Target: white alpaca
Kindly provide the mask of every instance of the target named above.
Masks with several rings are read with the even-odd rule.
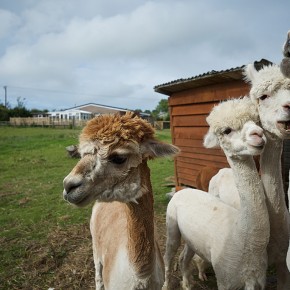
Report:
[[[287,38],[284,44],[282,49],[284,58],[282,60],[280,64],[280,69],[282,73],[286,78],[290,78],[290,31],[288,31],[287,36]],[[288,249],[287,256],[286,260],[288,269],[290,272],[290,240]],[[288,182],[288,192],[287,190],[288,198],[288,202],[290,202],[290,187]],[[290,183],[290,170],[289,172],[289,176],[288,180]],[[290,207],[288,203],[288,208],[290,212]]]
[[[80,150],[82,158],[64,180],[64,199],[77,206],[83,206],[97,200],[93,208],[90,227],[92,233],[96,289],[126,290],[131,289],[161,289],[164,281],[164,263],[155,237],[154,228],[153,196],[150,178],[150,171],[146,161],[151,158],[174,155],[178,152],[177,147],[157,141],[154,137],[154,131],[149,123],[129,113],[123,116],[115,115],[101,116],[89,121],[80,136]]]
[[[283,147],[283,139],[290,136],[289,126],[290,118],[290,79],[285,78],[280,71],[279,66],[275,65],[265,67],[258,72],[253,65],[248,65],[245,71],[246,76],[251,85],[250,95],[252,99],[258,106],[260,119],[268,141],[260,159],[261,173],[261,177],[265,192],[270,221],[270,240],[268,248],[269,265],[275,264],[277,271],[277,289],[290,289],[290,274],[286,264],[286,258],[289,241],[289,215],[287,211],[283,186],[281,167],[281,155]],[[226,196],[233,199],[224,201],[233,206],[239,198],[237,191],[232,189],[227,191],[225,185],[216,183],[214,187],[215,194],[223,191],[219,198]],[[204,277],[204,269],[202,265],[198,267],[200,272],[199,276]],[[227,180],[228,184],[233,184],[234,180],[229,181],[232,173],[228,173]],[[220,178],[215,175],[215,179]]]
[[[240,197],[236,185],[234,178],[233,170],[230,168],[223,168],[218,171],[218,173],[211,178],[209,182],[208,191],[211,194],[215,196],[221,200],[225,203],[237,209],[241,208],[240,207]],[[197,255],[194,255],[193,260],[197,268],[198,272],[198,276],[201,281],[206,281],[207,277],[205,271],[209,267],[209,263]]]
[[[290,236],[289,238],[289,242],[287,254],[286,258],[286,262],[288,270],[290,271]],[[289,187],[290,181],[290,171],[289,169],[288,181],[289,179],[288,184],[288,188],[287,192],[288,198],[288,209],[290,213],[290,185]]]
[[[181,236],[184,240],[186,245],[180,257],[180,266],[183,278],[183,289],[191,289],[192,285],[191,270],[189,266],[192,257],[196,253],[213,265],[219,289],[237,289],[241,287],[252,290],[256,287],[264,288],[266,276],[267,262],[267,246],[269,239],[269,225],[268,216],[263,189],[252,155],[260,154],[264,147],[265,139],[262,129],[255,124],[258,120],[258,115],[255,107],[247,97],[243,99],[233,100],[222,103],[215,107],[207,119],[210,128],[205,138],[205,147],[211,147],[220,146],[224,151],[233,170],[235,179],[241,199],[240,211],[232,207],[212,195],[196,189],[186,189],[179,191],[173,196],[168,205],[166,218],[167,224],[167,235],[165,259],[165,277],[164,290],[170,285],[170,276],[174,256],[180,244]]]
[[[209,183],[209,188],[208,192],[219,198],[224,202],[229,205],[237,209],[241,208],[240,207],[240,199],[235,182],[233,172],[231,168],[222,168],[224,169],[220,169],[218,173],[214,176],[212,178]]]
[[[269,261],[269,265],[276,264],[278,282],[277,289],[290,289],[290,273],[285,262],[289,243],[289,225],[290,221],[289,214],[286,207],[285,194],[283,186],[282,173],[281,156],[283,148],[283,138],[290,138],[290,132],[289,128],[290,120],[290,79],[286,78],[281,74],[279,66],[272,66],[266,67],[258,72],[255,69],[253,65],[248,65],[246,71],[246,75],[252,86],[250,93],[251,98],[258,103],[259,116],[266,135],[268,142],[261,157],[261,177],[265,191],[267,202],[270,221],[270,238],[268,250]]]

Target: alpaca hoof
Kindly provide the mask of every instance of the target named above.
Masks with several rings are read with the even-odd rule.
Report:
[[[194,281],[192,280],[190,281],[182,281],[180,284],[182,289],[185,290],[189,290],[193,289],[193,287]]]
[[[199,279],[200,280],[204,282],[208,280],[208,279],[205,273],[199,273],[199,277],[198,275]]]

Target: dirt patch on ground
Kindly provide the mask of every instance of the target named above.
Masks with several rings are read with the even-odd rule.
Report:
[[[25,253],[26,258],[24,263],[17,265],[17,272],[11,274],[5,284],[5,288],[0,289],[47,289],[51,288],[56,289],[85,289],[83,290],[95,289],[94,280],[94,268],[91,244],[91,238],[89,230],[89,224],[83,225],[74,225],[66,229],[60,228],[54,229],[47,237],[47,242],[42,245],[30,242],[26,244]],[[207,274],[209,279],[206,283],[199,281],[196,275],[196,271],[194,271],[194,276],[196,281],[195,289],[201,289],[208,290],[217,289],[213,270],[209,269]],[[166,237],[165,230],[165,217],[156,215],[156,223],[162,254],[164,254]],[[172,274],[174,284],[172,289],[179,289],[180,275],[177,266]],[[276,289],[275,282],[275,277],[270,276],[267,290]],[[6,242],[10,241],[1,241],[4,247]],[[18,275],[17,280],[15,275]]]

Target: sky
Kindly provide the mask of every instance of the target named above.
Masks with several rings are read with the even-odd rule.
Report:
[[[154,91],[154,86],[184,78],[188,78],[214,70],[219,71],[244,65],[264,58],[278,64],[282,58],[282,46],[286,39],[287,32],[290,28],[290,1],[250,0],[237,1],[232,0],[92,0],[0,0],[0,103],[5,104],[5,85],[7,89],[7,101],[11,107],[17,106],[17,100],[21,100],[28,109],[38,109],[59,110],[92,103],[129,109],[154,110],[161,99],[168,97]]]

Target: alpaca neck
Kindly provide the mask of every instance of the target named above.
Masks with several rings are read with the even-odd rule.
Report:
[[[139,274],[140,278],[144,277],[153,270],[154,252],[154,221],[153,198],[152,188],[150,178],[150,170],[145,160],[139,167],[139,172],[141,179],[140,191],[142,189],[143,194],[137,201],[137,203],[131,202],[127,204],[128,228],[128,232],[129,236],[128,243],[129,258],[134,266],[137,273]]]
[[[283,185],[281,162],[281,157],[283,145],[283,141],[280,139],[266,132],[267,142],[266,146],[261,156],[261,179],[264,187],[270,223],[270,239],[268,248],[269,264],[285,262],[285,261],[289,243],[289,214],[287,210]]]
[[[285,196],[283,185],[281,161],[281,157],[283,146],[283,141],[267,132],[266,131],[267,143],[263,152],[261,156],[261,179],[264,186],[268,209],[270,217],[270,221],[272,215],[276,216],[282,214],[286,207]]]
[[[258,238],[260,243],[264,245],[267,243],[269,235],[266,233],[269,233],[268,213],[265,201],[265,197],[261,181],[258,174],[254,161],[252,157],[248,157],[240,161],[238,158],[228,158],[228,161],[233,171],[235,181],[240,197],[240,204],[241,204],[239,212],[240,213],[239,222],[241,223],[241,227],[239,227],[245,231],[245,238],[249,240],[254,240]]]

